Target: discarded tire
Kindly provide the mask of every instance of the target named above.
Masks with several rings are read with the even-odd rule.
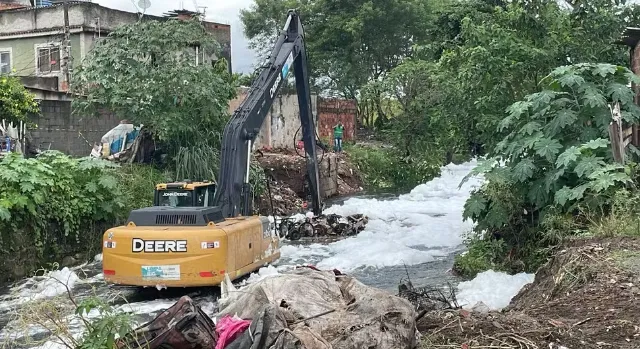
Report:
[[[297,229],[295,228],[289,231],[289,239],[293,241],[299,240],[302,236],[301,232]]]

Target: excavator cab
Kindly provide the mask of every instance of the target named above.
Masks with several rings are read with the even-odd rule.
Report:
[[[187,180],[181,182],[165,183],[157,184],[155,189],[153,206],[178,207],[208,207],[213,206],[213,199],[215,195],[215,191],[216,187],[215,183],[208,181],[198,182],[194,182]]]

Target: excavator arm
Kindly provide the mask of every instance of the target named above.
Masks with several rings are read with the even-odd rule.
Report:
[[[280,88],[292,68],[294,70],[304,145],[307,156],[307,170],[312,198],[313,212],[317,215],[321,213],[321,198],[319,188],[319,177],[316,150],[316,137],[314,117],[311,111],[311,100],[303,28],[298,13],[294,10],[290,10],[284,27],[266,64],[252,85],[246,98],[232,116],[224,130],[218,186],[214,200],[214,205],[219,206],[224,217],[248,216],[253,214],[252,199],[252,191],[249,181],[250,158],[253,144]]]

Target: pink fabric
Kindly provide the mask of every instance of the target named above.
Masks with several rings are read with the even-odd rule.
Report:
[[[215,349],[224,349],[226,345],[230,343],[246,330],[250,325],[250,321],[234,318],[228,315],[226,315],[218,320],[216,326],[216,331],[219,337],[216,345]]]

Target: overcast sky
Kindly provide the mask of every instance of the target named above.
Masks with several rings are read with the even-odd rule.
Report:
[[[253,69],[252,67],[255,57],[254,53],[247,46],[247,39],[244,37],[242,25],[239,18],[239,9],[248,8],[253,2],[253,0],[187,0],[183,1],[177,0],[147,0],[152,4],[145,12],[154,15],[161,15],[168,11],[180,9],[194,10],[196,4],[199,6],[207,6],[206,11],[206,20],[232,25],[231,26],[232,66],[234,72],[250,73]],[[140,2],[140,0],[92,0],[103,6],[131,12],[138,12],[136,7]]]

